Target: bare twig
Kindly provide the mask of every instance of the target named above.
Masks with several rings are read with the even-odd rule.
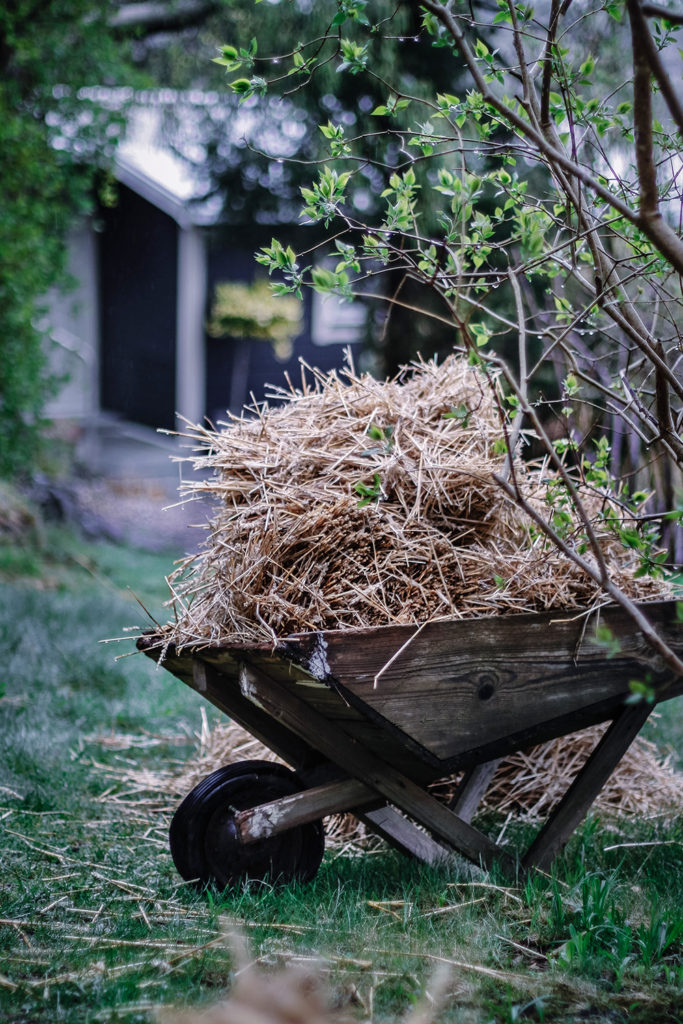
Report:
[[[471,77],[484,102],[489,104],[526,139],[531,143],[538,153],[544,156],[553,170],[561,170],[587,186],[594,195],[598,196],[627,220],[639,227],[655,246],[679,273],[683,274],[683,242],[673,230],[660,218],[637,214],[608,188],[599,181],[591,170],[569,158],[563,149],[550,142],[529,122],[493,91],[481,70],[457,19],[449,7],[436,0],[423,0],[422,6],[431,12],[445,27],[452,36],[464,60]]]

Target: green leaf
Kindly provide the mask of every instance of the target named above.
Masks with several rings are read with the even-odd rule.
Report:
[[[449,412],[443,414],[443,419],[454,419],[460,422],[464,427],[468,427],[471,412],[464,403],[461,403],[457,406],[451,406]]]
[[[654,704],[656,697],[656,691],[651,684],[637,680],[629,680],[629,688],[631,695],[627,700],[627,704],[633,704],[645,702],[649,704]]]
[[[443,94],[437,93],[437,102],[440,108],[447,112],[453,107],[459,106],[460,100],[456,96],[449,94]]]
[[[483,347],[489,342],[491,335],[487,327],[483,324],[476,322],[471,322],[469,325],[469,330],[473,337],[477,347]]]
[[[611,629],[607,625],[601,624],[595,629],[595,638],[598,644],[606,649],[606,655],[609,660],[621,652],[621,643],[614,635]]]
[[[343,38],[340,42],[340,48],[344,59],[336,70],[340,72],[348,70],[352,74],[358,74],[366,69],[368,57],[367,48],[367,44],[361,45],[356,43],[349,39]]]
[[[230,84],[230,88],[235,92],[241,95],[244,95],[251,92],[252,87],[250,79],[244,78],[234,80]]]
[[[353,488],[356,493],[361,496],[361,500],[357,503],[359,508],[364,507],[374,501],[378,501],[381,496],[381,481],[379,473],[374,473],[372,484],[369,485],[362,481],[354,483]]]
[[[321,291],[331,291],[337,288],[338,280],[338,276],[335,272],[323,267],[315,267],[312,272],[312,279],[315,289]]]

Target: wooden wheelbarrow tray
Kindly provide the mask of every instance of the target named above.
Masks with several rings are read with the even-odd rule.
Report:
[[[250,874],[250,854],[280,837],[280,845],[267,861],[272,871],[308,878],[316,871],[284,865],[281,852],[290,836],[306,843],[306,827],[328,814],[350,810],[392,844],[430,863],[455,850],[487,868],[496,860],[512,873],[519,869],[518,860],[469,823],[501,756],[606,720],[612,723],[520,861],[523,868],[547,868],[581,820],[658,701],[683,694],[683,679],[653,665],[652,652],[621,608],[610,606],[580,617],[558,612],[432,622],[423,627],[393,626],[293,635],[277,644],[230,645],[166,651],[162,665],[249,731],[295,769],[296,784],[284,793],[258,787],[259,768],[253,772],[254,787],[233,802],[230,779],[216,824],[216,792],[211,799],[212,826],[196,823],[196,801],[180,815],[170,844],[181,873],[193,873],[192,845],[213,844],[209,859],[237,857],[238,866],[216,876],[227,883]],[[643,605],[649,618],[676,652],[683,653],[683,623],[678,622],[674,600]],[[449,808],[435,799],[426,786],[462,768],[466,773]],[[628,703],[630,680],[646,681],[657,691],[657,701]],[[137,647],[158,661],[162,652],[160,636],[144,634]],[[610,656],[596,637],[597,622],[611,631],[617,653]],[[201,881],[216,879],[215,871],[198,871]]]

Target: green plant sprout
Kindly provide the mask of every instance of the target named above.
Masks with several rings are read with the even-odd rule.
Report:
[[[371,504],[379,501],[382,495],[381,479],[379,473],[375,473],[371,484],[367,484],[361,481],[356,482],[353,486],[357,494],[361,496],[357,504],[359,509]]]

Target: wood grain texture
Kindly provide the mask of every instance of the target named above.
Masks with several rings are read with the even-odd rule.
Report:
[[[497,768],[500,763],[500,759],[495,759],[472,767],[466,771],[449,805],[450,809],[464,821],[471,822],[484,797]]]
[[[372,831],[380,836],[394,848],[405,854],[411,855],[432,866],[443,863],[453,858],[453,853],[451,849],[437,842],[427,833],[419,828],[411,821],[390,805],[386,805],[376,810],[355,812],[357,817]]]
[[[415,627],[382,627],[372,630],[338,631],[288,640],[286,652],[308,670],[324,665],[326,674],[357,707],[366,707],[368,717],[379,716],[436,758],[455,766],[454,758],[465,764],[468,751],[473,763],[557,735],[579,728],[614,716],[629,693],[628,680],[650,674],[656,686],[671,682],[671,673],[660,669],[644,641],[622,609],[609,607],[589,618],[560,618],[559,613],[434,622],[417,631]],[[683,653],[683,623],[676,621],[675,602],[657,602],[644,608],[675,649]],[[609,659],[605,647],[594,638],[597,622],[610,629],[621,650]],[[683,693],[683,680],[675,681],[665,696]]]
[[[329,815],[377,803],[377,794],[357,779],[349,778],[315,787],[235,813],[235,824],[240,840],[245,843],[254,842]]]
[[[424,784],[443,774],[443,767],[438,760],[380,716],[368,714],[368,708],[343,691],[331,676],[323,682],[313,676],[306,668],[269,651],[245,649],[242,654],[249,664],[280,684],[307,704],[313,712],[334,723],[396,768],[405,766],[407,753],[412,758],[411,776]],[[238,687],[239,663],[235,659],[236,652],[208,649],[201,652],[201,657],[216,668],[228,686]]]
[[[239,663],[244,658],[306,702],[314,712],[335,723],[399,771],[411,760],[410,776],[422,783],[615,717],[629,694],[628,681],[649,674],[657,685],[671,680],[653,661],[649,649],[624,612],[612,606],[588,617],[562,617],[557,613],[432,622],[418,631],[412,626],[337,631],[289,638],[276,649],[266,644],[201,649],[197,656],[218,669],[228,690],[238,693]],[[674,648],[683,654],[683,623],[677,621],[675,601],[641,606]],[[177,653],[170,647],[164,665],[192,686],[192,651]],[[606,648],[594,640],[597,622],[609,628],[620,647],[619,655],[608,658]],[[683,680],[676,680],[665,696],[683,694]],[[154,657],[153,638],[142,638],[139,645]],[[266,722],[257,736],[272,747]],[[209,698],[232,713],[215,690]]]

